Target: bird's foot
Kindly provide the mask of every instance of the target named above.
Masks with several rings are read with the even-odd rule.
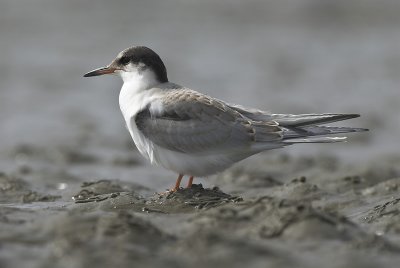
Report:
[[[181,189],[180,184],[183,177],[182,173],[181,175],[180,173],[177,179],[174,187],[170,189],[163,193],[159,193],[162,195],[170,194],[176,192]],[[194,177],[192,176],[191,175],[188,181],[187,185],[185,189],[188,189],[192,187],[193,183],[193,181]]]
[[[190,176],[188,183],[186,188],[191,188],[192,186],[194,177],[192,176]]]

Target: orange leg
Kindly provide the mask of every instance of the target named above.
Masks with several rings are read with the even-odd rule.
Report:
[[[192,186],[194,177],[192,176],[190,176],[188,183],[186,188],[191,188]]]
[[[176,181],[175,187],[172,189],[170,190],[173,192],[174,192],[179,190],[181,181],[184,175],[183,174],[179,174],[179,175]]]

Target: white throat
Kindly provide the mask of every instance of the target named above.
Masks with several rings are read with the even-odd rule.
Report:
[[[119,71],[118,73],[121,77],[125,85],[126,83],[129,84],[132,89],[139,90],[145,90],[152,87],[157,84],[159,83],[154,72],[150,69],[139,70],[140,66],[133,66],[129,64],[126,69],[126,71]]]
[[[120,71],[119,74],[123,80],[124,83],[122,87],[120,92],[119,99],[120,108],[123,114],[126,121],[129,121],[131,117],[135,115],[139,111],[145,108],[151,101],[154,97],[154,91],[150,89],[160,83],[151,69],[146,69],[139,71],[138,68],[130,68],[130,71]]]

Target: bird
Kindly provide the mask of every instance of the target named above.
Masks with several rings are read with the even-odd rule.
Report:
[[[178,174],[174,187],[169,190],[173,192],[180,190],[181,180],[185,175],[189,176],[187,188],[192,187],[194,177],[205,177],[223,171],[235,163],[263,151],[280,148],[301,143],[331,143],[344,141],[347,137],[330,137],[325,135],[369,131],[363,128],[325,126],[325,124],[359,117],[359,114],[328,113],[318,114],[275,114],[261,110],[228,103],[191,89],[169,81],[166,67],[158,54],[146,46],[133,46],[120,52],[114,60],[108,65],[86,73],[83,77],[91,77],[109,74],[119,75],[123,79],[123,84],[119,94],[119,105],[128,130],[140,154],[149,160],[151,164],[161,166]]]

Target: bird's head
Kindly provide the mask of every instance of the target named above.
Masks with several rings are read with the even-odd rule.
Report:
[[[159,56],[155,52],[149,48],[142,46],[135,46],[126,49],[119,53],[115,59],[108,65],[94,70],[85,74],[84,77],[90,77],[108,74],[116,74],[122,77],[125,83],[133,79],[137,79],[138,76],[141,77],[148,75],[153,76],[155,80],[159,83],[163,83],[168,82],[166,67]]]

